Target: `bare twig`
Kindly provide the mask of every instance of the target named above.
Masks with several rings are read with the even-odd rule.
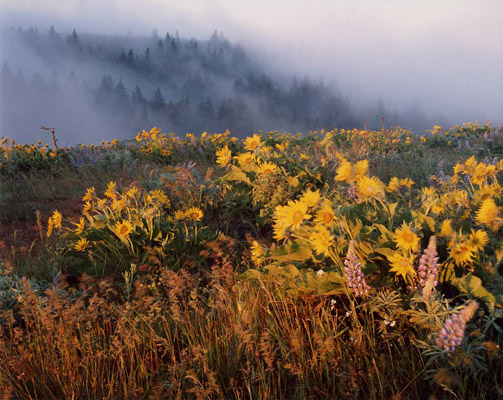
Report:
[[[50,131],[52,135],[53,143],[55,150],[58,151],[57,140],[55,136],[55,128],[48,128],[42,125],[41,124],[40,129],[41,129]]]

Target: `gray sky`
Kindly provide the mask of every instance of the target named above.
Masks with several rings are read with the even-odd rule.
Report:
[[[257,0],[253,1],[225,0],[142,0],[1,0],[2,25],[38,26],[41,30],[53,24],[60,33],[75,28],[80,32],[150,34],[156,27],[160,34],[178,29],[182,37],[208,38],[214,30],[222,31],[231,41],[239,41],[265,55],[266,62],[272,67],[300,77],[309,76],[335,82],[355,102],[374,102],[380,97],[391,107],[402,108],[415,102],[429,113],[442,112],[460,122],[489,117],[495,122],[503,122],[503,0]]]

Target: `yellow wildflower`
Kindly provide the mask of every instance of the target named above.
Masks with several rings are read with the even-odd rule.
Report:
[[[390,271],[396,273],[394,274],[401,275],[404,279],[409,274],[414,275],[415,271],[413,267],[414,258],[414,254],[404,255],[397,252],[387,257],[391,264]]]
[[[364,176],[357,182],[357,191],[358,195],[362,200],[366,201],[372,199],[372,198],[377,199],[382,199],[384,196],[384,184],[376,177],[371,177],[371,178]]]
[[[134,198],[139,192],[139,188],[137,186],[133,186],[126,192],[126,196],[130,198]]]
[[[412,179],[408,178],[404,178],[402,179],[401,179],[399,184],[400,184],[401,187],[405,187],[410,190],[411,188],[415,183]]]
[[[239,166],[245,171],[252,171],[255,169],[256,157],[256,156],[251,153],[247,152],[245,153],[239,154],[239,155],[235,157],[237,158]]]
[[[335,221],[335,215],[332,208],[330,201],[326,200],[325,200],[320,210],[316,213],[315,222],[319,224],[322,224],[328,228],[332,226]]]
[[[491,197],[499,197],[502,192],[502,188],[500,184],[496,182],[490,185],[486,184],[482,185],[474,194],[473,198],[473,202],[474,204],[478,204]]]
[[[228,165],[231,159],[232,154],[227,145],[226,146],[222,148],[216,152],[217,159],[216,161],[219,166],[224,167]]]
[[[499,226],[501,225],[503,221],[499,214],[499,210],[493,198],[490,198],[483,201],[481,206],[477,213],[476,218],[477,222],[488,227],[492,230],[498,230]]]
[[[76,225],[76,229],[73,231],[78,235],[79,235],[84,231],[85,227],[85,220],[82,216],[79,221],[80,222],[74,225]]]
[[[245,140],[245,149],[250,151],[254,151],[255,150],[263,145],[263,141],[262,143],[261,138],[258,134],[255,134],[251,137],[247,137]]]
[[[169,207],[170,203],[170,202],[166,194],[161,190],[154,190],[150,192],[150,194],[151,198],[166,206],[167,207]]]
[[[84,204],[83,209],[83,214],[88,214],[89,212],[92,208],[92,206],[90,202],[88,201],[87,200]]]
[[[116,182],[112,181],[108,184],[105,194],[104,192],[105,196],[109,198],[114,199],[117,197],[116,188]]]
[[[488,234],[484,231],[479,229],[480,230],[474,231],[476,230],[472,230],[470,236],[470,245],[478,251],[479,251],[483,250],[486,245],[488,244],[489,240]]]
[[[259,174],[268,175],[269,175],[275,172],[278,168],[274,163],[269,162],[265,162],[263,163],[262,163],[258,166],[257,171]]]
[[[387,193],[391,193],[397,191],[400,187],[400,182],[398,178],[397,177],[393,177],[390,181],[386,188]]]
[[[133,227],[131,223],[126,220],[122,222],[118,221],[115,225],[113,230],[116,235],[123,241],[124,241],[129,238],[130,233],[133,231]]]
[[[308,205],[301,201],[290,201],[285,208],[285,221],[287,226],[293,229],[298,229],[304,220],[310,219],[312,217],[307,212]]]
[[[300,228],[300,227],[304,220],[310,219],[312,217],[307,212],[308,206],[304,203],[300,201],[291,201],[285,206],[277,206],[275,211],[274,236],[277,240],[284,239],[287,228],[291,228],[294,230]]]
[[[77,241],[78,242],[74,245],[74,249],[78,251],[83,251],[88,247],[89,243],[87,239],[86,238],[82,238]]]
[[[445,219],[447,220],[442,221],[440,225],[440,235],[438,236],[449,237],[450,237],[454,234],[452,226],[452,221],[449,219]]]
[[[177,210],[174,215],[174,218],[178,220],[182,220],[185,219],[186,216],[184,211],[182,210]]]
[[[57,210],[53,212],[52,219],[53,224],[54,228],[60,228],[62,224],[62,214],[58,211]]]
[[[51,235],[53,231],[54,225],[53,226],[53,221],[51,217],[49,217],[48,221],[48,225],[46,235],[48,239]]]
[[[265,252],[262,246],[255,240],[254,240],[251,247],[251,251],[252,259],[255,263],[256,265],[260,265],[263,261],[263,257],[265,253]]]
[[[95,188],[94,186],[87,189],[85,194],[82,199],[84,201],[90,201],[94,199],[95,195]]]
[[[399,248],[405,251],[410,250],[413,252],[415,252],[419,250],[420,239],[410,228],[404,221],[401,228],[396,229],[393,235],[393,239]]]
[[[461,266],[465,265],[471,262],[474,256],[474,248],[471,243],[466,241],[458,242],[451,243],[449,254],[454,261],[456,265]]]
[[[203,214],[202,210],[196,207],[192,207],[185,212],[185,216],[190,219],[194,221],[199,221],[202,219],[203,215]]]
[[[317,225],[314,230],[311,234],[309,238],[311,244],[317,254],[327,256],[329,255],[329,247],[333,244],[334,238],[330,234],[329,230],[322,225]]]
[[[368,170],[368,160],[363,160],[353,164],[345,159],[341,156],[339,156],[342,163],[336,170],[337,174],[334,180],[341,181],[345,181],[349,183],[354,182],[364,177]]]
[[[320,190],[318,189],[314,191],[308,190],[301,196],[300,201],[304,203],[309,207],[313,207],[317,205],[320,201],[321,196],[320,194]]]

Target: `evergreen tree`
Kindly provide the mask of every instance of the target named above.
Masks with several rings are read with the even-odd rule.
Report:
[[[59,36],[55,30],[53,26],[52,25],[48,33],[48,39],[54,42],[59,41],[60,37]]]
[[[127,56],[127,63],[130,67],[134,65],[134,54],[132,49],[130,49]]]
[[[7,62],[4,62],[2,65],[1,72],[1,76],[2,82],[9,82],[12,80],[13,76],[9,68],[8,67]]]
[[[119,98],[123,99],[127,99],[128,95],[127,94],[127,90],[123,84],[122,80],[120,80],[117,84],[115,88],[115,92],[118,96]]]
[[[103,79],[102,77],[101,85],[100,89],[105,92],[112,92],[114,88],[114,85],[113,80],[111,76],[104,75]]]
[[[198,109],[199,114],[204,118],[210,118],[210,119],[214,117],[214,112],[213,103],[211,97],[208,97],[205,102],[201,101],[199,106]]]
[[[157,111],[164,109],[166,106],[166,104],[160,88],[158,85],[157,87],[150,102],[152,109],[156,110]]]
[[[128,60],[124,49],[122,49],[122,51],[119,57],[119,63],[124,64],[126,64]]]
[[[171,49],[176,55],[178,51],[177,49],[177,45],[174,38],[171,41]]]
[[[142,104],[146,104],[147,102],[145,98],[139,85],[137,84],[135,89],[136,90],[132,92],[132,98],[135,103]]]
[[[79,38],[77,34],[75,28],[70,36],[69,35],[67,41],[69,44],[78,46],[80,45]]]

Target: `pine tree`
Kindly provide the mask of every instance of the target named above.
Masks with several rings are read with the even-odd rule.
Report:
[[[1,76],[2,82],[9,82],[11,81],[13,77],[11,72],[9,68],[8,67],[7,62],[4,62],[2,65],[1,72]]]
[[[104,75],[104,76],[102,79],[100,90],[107,92],[112,92],[114,88],[114,84],[111,76]]]
[[[127,63],[129,66],[133,66],[134,64],[134,54],[132,49],[130,49],[127,56]]]
[[[79,38],[77,34],[75,28],[70,36],[68,36],[67,42],[72,45],[80,45]]]
[[[152,109],[157,110],[161,110],[165,108],[166,104],[163,96],[159,86],[157,86],[157,88],[154,93],[151,102],[150,102]]]
[[[54,41],[52,42],[59,41],[60,38],[58,34],[55,30],[53,26],[51,26],[50,31],[49,29],[48,36],[49,40]]]
[[[115,93],[121,98],[127,98],[127,90],[123,84],[121,79],[117,84],[115,88]]]
[[[127,57],[124,49],[122,49],[122,51],[119,57],[119,62],[122,64],[126,64],[128,60],[127,61]]]
[[[146,104],[146,100],[143,94],[141,89],[137,83],[134,93],[133,91],[132,94],[132,98],[135,103],[142,104]]]
[[[173,40],[172,38],[171,43],[171,47],[172,51],[176,54],[178,52],[177,47],[177,45],[174,38]]]

